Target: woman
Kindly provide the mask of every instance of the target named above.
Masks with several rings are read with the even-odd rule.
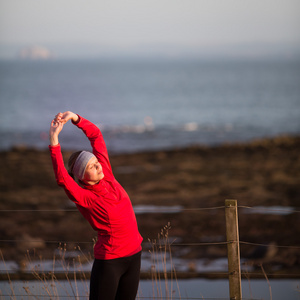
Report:
[[[90,282],[90,300],[113,300],[117,299],[128,300],[135,299],[139,282],[142,237],[139,233],[135,216],[130,199],[124,189],[116,180],[113,175],[105,143],[99,128],[89,121],[74,113],[68,111],[56,115],[50,126],[50,143],[49,147],[56,179],[59,186],[63,187],[68,197],[74,202],[81,213],[87,220],[98,235],[98,239],[94,249],[94,259]],[[83,151],[75,153],[69,159],[69,172],[65,169],[58,137],[65,123],[70,121],[85,133],[91,144],[94,153]],[[78,179],[79,184],[74,179]]]

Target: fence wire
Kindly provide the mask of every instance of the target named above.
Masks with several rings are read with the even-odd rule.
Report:
[[[9,212],[47,212],[51,213],[60,212],[80,212],[76,209],[0,209],[0,213]],[[279,213],[300,213],[300,210],[295,210],[290,208],[286,209],[271,208],[265,207],[237,206],[237,208],[247,209],[262,212],[260,211]],[[229,207],[224,206],[218,206],[214,207],[202,207],[196,208],[170,207],[167,209],[171,212],[175,212],[190,211],[190,212],[195,211],[195,212],[200,211],[214,210],[228,208]],[[165,213],[165,210],[159,211],[159,206],[156,206],[158,207],[152,210],[150,209],[144,212],[144,208],[140,208],[138,207],[133,209],[137,212],[152,213]]]
[[[227,244],[235,242],[236,241],[232,241],[230,242],[225,241],[223,242],[218,242],[196,243],[173,243],[169,245],[172,246],[203,246],[222,245],[227,245]],[[53,240],[51,241],[43,240],[44,243],[49,244],[56,244],[60,245],[73,244],[92,244],[95,242],[91,241],[57,241]],[[38,241],[36,240],[23,240],[20,239],[16,240],[0,240],[0,242],[5,243],[35,243]],[[244,241],[239,241],[239,245],[240,244],[255,246],[268,247],[271,245],[269,244],[256,243]],[[300,249],[300,246],[286,245],[272,245],[272,247],[277,248],[283,248]],[[149,245],[148,241],[143,243],[143,245]],[[165,246],[162,244],[158,244],[158,246]]]

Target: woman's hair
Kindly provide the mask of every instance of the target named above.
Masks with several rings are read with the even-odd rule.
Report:
[[[75,177],[73,173],[73,168],[76,161],[78,157],[82,151],[78,151],[73,153],[72,153],[70,157],[69,156],[68,165],[68,172],[70,176],[74,179],[75,179]]]

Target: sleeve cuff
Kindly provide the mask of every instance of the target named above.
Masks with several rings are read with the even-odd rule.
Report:
[[[56,144],[58,145],[49,145],[49,149],[59,148],[60,147],[60,143]]]

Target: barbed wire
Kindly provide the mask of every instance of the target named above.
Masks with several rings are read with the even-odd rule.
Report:
[[[250,245],[257,246],[268,247],[271,245],[269,244],[265,244],[255,243],[243,241],[239,241],[240,244]],[[285,248],[300,249],[300,246],[296,246],[292,245],[293,246],[285,245],[280,245],[272,244],[272,247],[279,248]]]
[[[0,240],[0,243],[33,243],[42,242],[48,244],[56,244],[60,245],[75,244],[94,244],[94,241],[66,241],[50,240],[46,241],[39,239],[35,240],[19,239],[12,240],[8,239],[9,240]],[[222,241],[220,242],[187,243],[170,243],[170,246],[206,246],[221,245],[225,245],[236,242],[237,241]],[[257,243],[244,241],[239,241],[240,244],[255,246],[268,247],[270,247],[270,244]],[[272,244],[272,247],[279,248],[283,248],[300,249],[300,246],[290,245],[280,245]],[[151,242],[143,242],[142,245],[151,245]],[[160,246],[164,246],[163,242],[156,245]]]
[[[55,212],[79,212],[78,209],[2,209],[0,212]],[[230,208],[235,208],[235,206],[224,206],[208,207],[190,208],[186,208],[179,206],[174,207],[170,206],[169,208],[168,206],[168,212],[172,212],[172,211],[176,212],[189,211],[202,211],[219,209]],[[240,206],[237,206],[237,208],[240,208],[253,210],[271,212],[275,212],[279,213],[279,212],[292,214],[293,213],[300,213],[300,210],[295,210],[290,208],[288,209],[282,209],[263,207]],[[135,212],[152,213],[163,213],[167,212],[165,210],[166,206],[163,206],[163,210],[159,212],[160,206],[155,206],[155,208],[151,209],[151,205],[150,208],[145,209],[144,207],[140,208],[141,207],[134,207]]]
[[[288,214],[296,213],[300,213],[300,210],[295,210],[290,208],[288,209],[281,209],[264,207],[258,206],[260,207],[241,206],[237,206],[237,208],[241,208],[254,210],[261,211],[277,212],[290,213]]]
[[[27,209],[7,209],[3,210],[0,210],[0,212],[80,212],[76,209]],[[172,212],[172,211],[176,212],[187,211],[195,211],[220,209],[224,209],[226,207],[224,206],[218,206],[218,207],[198,208],[190,208],[172,207],[168,207],[168,212]],[[145,208],[134,208],[133,206],[135,212],[152,213],[160,213],[159,208],[159,206],[154,207],[156,208],[151,209],[151,206],[149,209],[145,210]],[[161,212],[162,213],[166,213],[165,208]]]
[[[156,206],[153,209],[150,205],[149,208],[145,207],[136,207],[136,209],[133,205],[134,210],[139,211],[145,211],[145,213],[155,211],[155,212],[159,212],[159,208],[161,207],[166,208],[166,207],[172,211],[172,210],[179,211],[189,211],[196,210],[194,211],[205,210],[222,209],[226,207],[224,206],[213,207],[197,208],[184,208],[180,206],[172,207],[171,205],[170,207],[164,206]],[[79,210],[77,209],[2,209],[0,212],[79,212]],[[144,209],[147,208],[146,210]],[[165,211],[164,209],[163,212]]]
[[[184,208],[181,210],[186,211],[195,211],[208,210],[219,209],[223,209],[226,207],[224,206],[219,206],[215,207],[210,207],[194,208]]]

